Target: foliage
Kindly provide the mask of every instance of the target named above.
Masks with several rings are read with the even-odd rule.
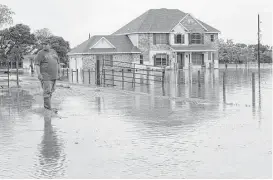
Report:
[[[228,39],[225,42],[222,38],[219,41],[219,61],[223,63],[240,63],[253,62],[257,62],[258,46],[257,44],[251,45],[249,45],[241,43],[237,43],[235,44],[232,40]],[[267,54],[273,51],[272,50],[270,46],[261,44],[260,47],[260,61],[261,63],[265,62],[270,63],[272,62],[272,57]]]
[[[36,40],[34,34],[30,33],[30,28],[26,25],[22,24],[18,24],[16,25],[5,29],[1,31],[0,30],[1,42],[0,40],[1,57],[4,57],[4,59],[9,58],[12,60],[20,59],[19,57],[23,58],[22,57],[23,55],[28,54],[31,50]]]
[[[35,36],[37,41],[36,43],[38,44],[42,44],[41,43],[46,41],[47,39],[48,38],[52,36],[53,36],[53,35],[49,29],[48,28],[44,28],[42,29],[36,30],[34,33]]]
[[[63,63],[67,63],[68,59],[67,54],[69,52],[70,48],[69,42],[64,40],[62,37],[56,36],[50,36],[46,41],[51,45],[52,49],[54,49],[57,53],[60,59],[60,62]]]
[[[45,28],[44,28],[34,32],[36,39],[36,41],[35,46],[38,51],[34,52],[37,53],[42,48],[41,43],[44,42],[48,42],[51,46],[57,53],[60,59],[60,63],[61,62],[66,64],[68,60],[67,53],[69,52],[70,48],[69,42],[64,40],[62,37],[56,36],[51,33],[49,29]]]
[[[14,15],[14,12],[5,5],[0,4],[0,28],[7,24],[12,24],[13,22],[12,15]]]

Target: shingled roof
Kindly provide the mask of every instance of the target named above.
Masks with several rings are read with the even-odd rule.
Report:
[[[166,33],[171,31],[174,26],[180,22],[187,14],[177,9],[167,9],[163,8],[161,9],[151,9],[147,11],[118,30],[114,33],[112,33],[116,35],[121,34],[142,33],[155,32],[162,32]],[[208,31],[209,32],[220,32],[220,31],[197,19],[195,20],[199,21]]]
[[[97,36],[92,36],[91,38],[85,41],[81,44],[72,49],[68,54],[68,55],[75,54],[91,54],[110,53],[139,53],[141,52],[138,48],[133,45],[129,38],[125,35],[95,35]],[[111,43],[116,48],[90,48],[94,45],[103,37]]]

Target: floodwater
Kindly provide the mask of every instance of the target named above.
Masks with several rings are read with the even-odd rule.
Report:
[[[13,89],[9,92],[5,90],[0,90],[0,178],[272,178],[272,68],[262,68],[260,78],[257,73],[257,69],[230,68],[211,71],[207,70],[200,70],[200,87],[198,86],[197,71],[191,71],[167,72],[164,84],[160,83],[152,83],[148,86],[128,84],[123,90],[119,87],[91,88],[80,86],[74,86],[70,88],[58,87],[53,98],[53,105],[59,109],[58,115],[52,117],[42,112],[42,105],[41,90],[38,86],[34,88],[35,83],[29,80],[28,84],[34,87],[26,90],[19,90]],[[255,92],[252,91],[252,72],[255,72]],[[223,85],[223,72],[225,72],[225,85]]]

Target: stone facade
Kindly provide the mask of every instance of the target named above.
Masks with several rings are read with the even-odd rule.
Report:
[[[96,59],[96,55],[85,55],[81,56],[83,57],[83,67],[81,68],[86,69],[93,69],[91,70],[95,69]]]
[[[170,55],[170,45],[168,44],[153,44],[153,34],[151,33],[148,33],[144,34],[139,34],[139,43],[138,41],[139,48],[143,55],[143,63],[147,65],[153,65],[153,56],[157,53],[166,53]]]
[[[218,39],[218,34],[214,33],[209,34],[211,33],[205,33],[204,36],[204,44],[207,45],[211,45],[213,48],[218,49],[219,40]],[[211,35],[214,35],[214,42],[211,42]]]
[[[144,63],[148,61],[149,61],[150,44],[149,38],[149,34],[139,34],[138,43],[138,47],[142,53],[143,55],[143,59]]]
[[[119,68],[121,69],[123,67],[128,67],[126,68],[132,67],[132,64],[131,64],[133,61],[133,55],[131,54],[115,54],[117,55],[113,55],[113,61],[114,61],[113,65],[116,66],[120,66],[122,67],[118,67],[114,69],[119,69]],[[114,62],[116,61],[123,61],[121,62]],[[123,62],[125,63],[122,63]]]

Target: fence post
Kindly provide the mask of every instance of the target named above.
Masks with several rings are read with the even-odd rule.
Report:
[[[165,67],[162,72],[162,84],[164,84],[165,74]]]
[[[147,78],[146,82],[147,80],[146,84],[150,83],[149,82],[149,76],[150,70],[148,66],[147,71],[147,75],[146,80]]]
[[[84,85],[84,69],[82,69],[82,79]]]
[[[89,84],[91,83],[90,80],[91,82],[90,77],[91,79],[90,74],[91,74],[90,69],[88,69],[89,77]]]
[[[200,71],[198,69],[198,87],[202,86],[201,85],[200,80]]]
[[[114,87],[114,69],[112,69],[112,84]]]
[[[103,69],[103,77],[104,81],[103,79],[104,85],[105,87],[105,69]]]
[[[253,71],[252,76],[252,104],[254,108],[255,105],[255,74]]]
[[[124,88],[124,69],[122,69],[122,88]]]
[[[72,81],[73,84],[73,69],[71,69]]]
[[[77,84],[78,82],[78,69],[77,68],[76,73],[77,77],[76,75],[77,78]]]
[[[68,68],[67,69],[67,77],[69,80],[69,75]]]
[[[132,86],[134,86],[135,76],[135,65],[134,63],[133,69],[133,73],[132,82]]]
[[[100,85],[100,61],[101,60],[97,59],[96,64],[96,75],[97,85]]]
[[[134,88],[135,86],[135,75],[136,71],[135,64],[134,62],[134,72],[133,70],[134,74]]]

